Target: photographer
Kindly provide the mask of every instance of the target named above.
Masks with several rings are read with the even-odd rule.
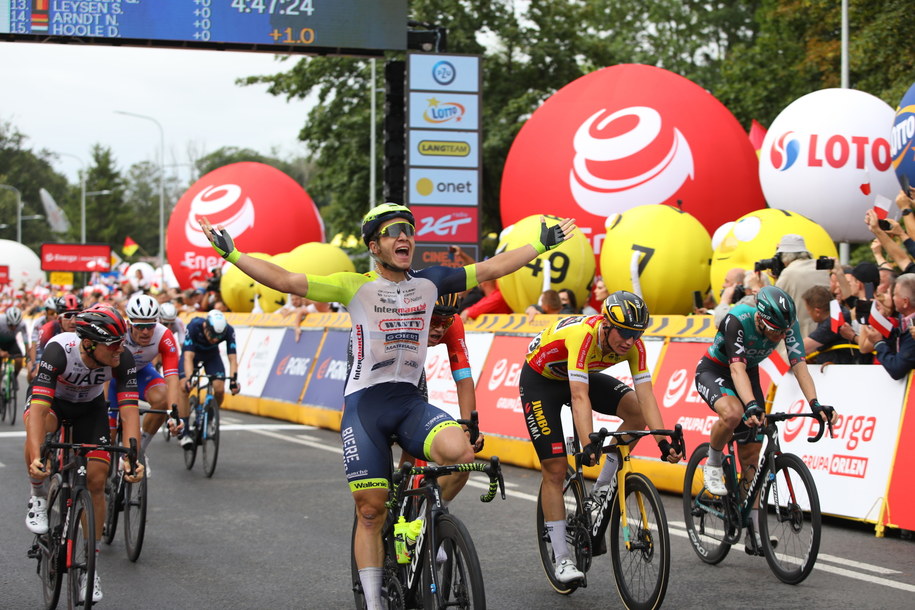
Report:
[[[801,302],[803,293],[814,285],[830,286],[829,268],[813,259],[802,236],[795,234],[788,234],[783,236],[778,245],[774,257],[756,262],[755,271],[768,269],[776,279],[775,286],[782,289],[796,302]],[[808,336],[816,326],[806,309],[802,307],[796,311],[802,337]]]
[[[757,293],[764,287],[770,285],[768,277],[760,272],[748,271],[735,268],[728,272],[728,276],[739,271],[737,283],[724,288],[721,295],[721,301],[713,311],[716,329],[732,307],[739,304],[755,305]],[[724,285],[728,282],[727,276]]]

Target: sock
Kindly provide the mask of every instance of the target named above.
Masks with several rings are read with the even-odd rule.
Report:
[[[707,464],[711,466],[721,466],[723,459],[723,449],[716,450],[710,446],[708,455]]]
[[[141,435],[141,454],[145,454],[148,447],[154,437],[155,436],[144,431],[143,431]]]
[[[451,501],[452,500],[447,500],[443,498],[441,500],[442,507],[446,508],[450,505]]]
[[[759,509],[751,509],[751,520],[753,527],[757,540],[759,540]]]
[[[379,567],[371,567],[369,568],[363,568],[358,570],[363,592],[368,610],[380,609],[383,607],[381,601],[381,590],[383,569]]]
[[[546,521],[545,525],[548,532],[557,564],[562,559],[570,557],[566,538],[566,520],[560,520],[558,521]]]
[[[31,495],[43,498],[47,498],[48,484],[48,478],[38,480],[30,477],[29,478],[31,490]]]
[[[604,487],[611,484],[616,475],[619,465],[619,457],[616,452],[607,454],[606,453],[604,465],[595,482],[594,487]]]

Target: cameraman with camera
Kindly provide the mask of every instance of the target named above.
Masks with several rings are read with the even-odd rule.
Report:
[[[795,234],[787,234],[782,237],[772,258],[756,262],[755,271],[769,270],[772,276],[776,278],[775,286],[785,291],[796,302],[801,302],[802,295],[812,286],[821,285],[829,288],[830,284],[829,264],[832,260],[826,259],[822,262],[813,259],[802,236]],[[798,307],[797,316],[802,338],[808,336],[816,326],[806,309]]]
[[[738,268],[734,268],[728,272],[723,283],[719,303],[713,311],[714,321],[716,328],[724,318],[732,307],[739,304],[755,305],[755,296],[761,288],[770,284],[763,274]]]

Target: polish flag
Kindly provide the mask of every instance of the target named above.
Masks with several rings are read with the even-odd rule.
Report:
[[[831,329],[833,333],[838,333],[839,329],[845,321],[842,313],[840,303],[836,300],[832,300],[830,303],[830,311]]]
[[[879,219],[885,219],[888,215],[892,202],[890,199],[878,193],[875,198],[873,209]]]
[[[893,330],[898,324],[898,320],[886,318],[878,309],[876,302],[873,302],[869,317],[869,324],[874,328],[879,331],[884,338],[888,338]]]
[[[773,384],[779,385],[790,368],[788,363],[780,354],[777,350],[772,352],[768,358],[759,364],[759,368],[768,374]]]

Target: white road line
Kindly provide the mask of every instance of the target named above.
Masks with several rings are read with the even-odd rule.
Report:
[[[6,431],[0,432],[0,438],[25,438],[26,434],[24,430],[17,431]]]
[[[220,423],[220,431],[248,431],[271,430],[314,430],[317,428],[298,424],[226,424]]]
[[[330,446],[323,442],[308,440],[303,438],[290,436],[281,434],[265,429],[251,429],[252,432],[290,442],[305,445],[310,447],[335,453],[339,453],[342,451],[341,447],[335,446]]]

